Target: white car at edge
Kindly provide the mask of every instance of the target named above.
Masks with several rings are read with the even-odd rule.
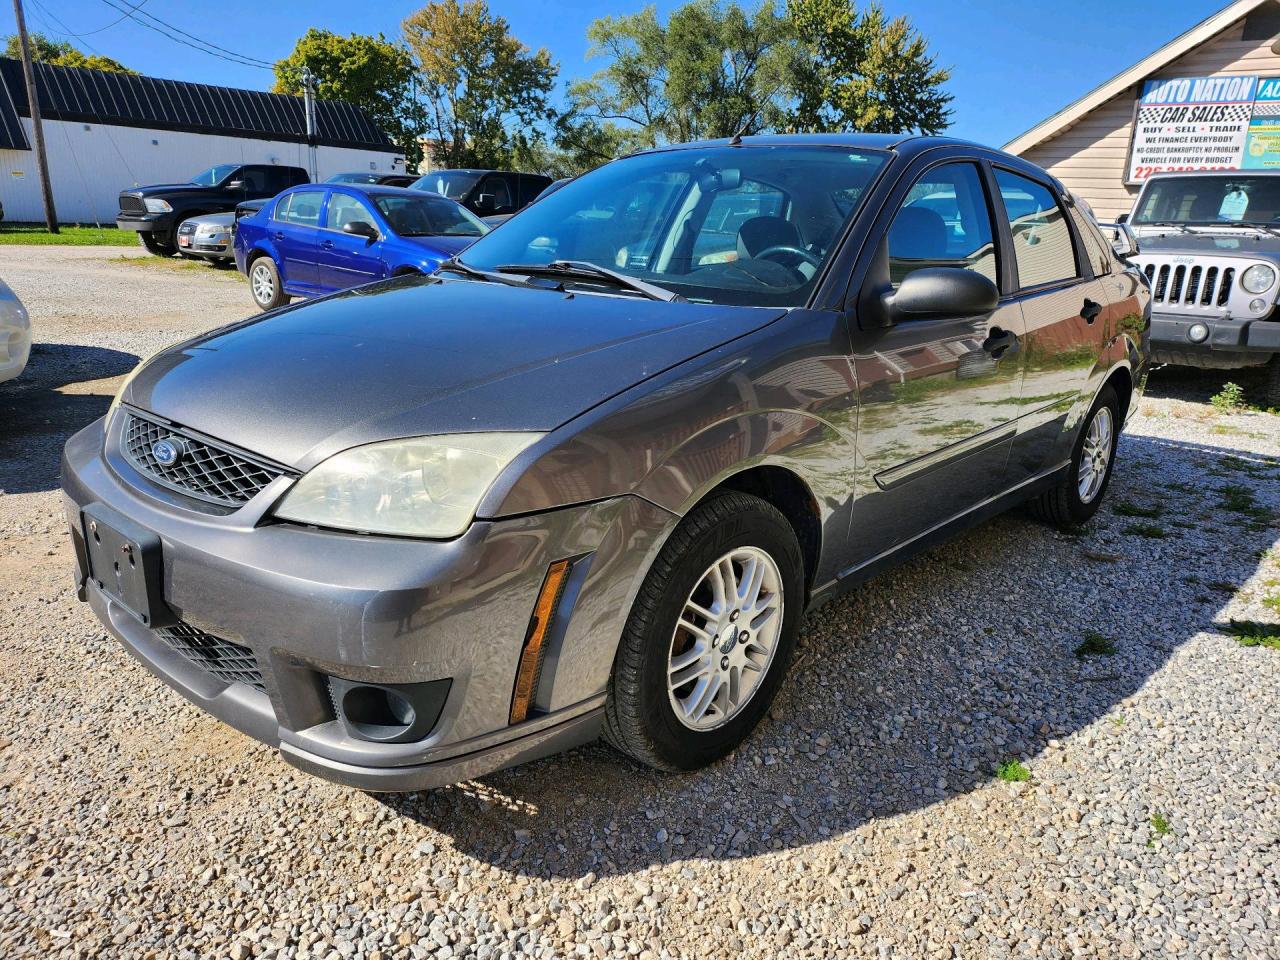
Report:
[[[31,333],[28,313],[16,294],[0,279],[0,383],[15,378],[22,372],[28,361],[31,345]]]

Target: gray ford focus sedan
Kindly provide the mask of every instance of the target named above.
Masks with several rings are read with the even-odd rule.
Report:
[[[1118,257],[1060,183],[1022,159],[941,137],[838,135],[740,138],[659,149],[609,163],[529,207],[430,276],[400,277],[258,316],[164,350],[131,373],[108,414],[67,443],[62,474],[81,596],[134,657],[187,698],[316,775],[371,790],[418,790],[457,781],[603,737],[625,754],[661,769],[694,769],[726,754],[750,734],[784,680],[805,610],[922,549],[1021,502],[1055,524],[1083,524],[1099,509],[1115,460],[1117,437],[1145,382],[1149,295],[1144,276]]]

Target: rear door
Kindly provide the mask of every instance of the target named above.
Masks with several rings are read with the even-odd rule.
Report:
[[[284,283],[292,292],[305,294],[314,293],[319,288],[318,261],[319,228],[326,191],[322,189],[300,189],[286,195],[276,205],[270,232],[277,254],[277,262]]]
[[[1051,183],[997,165],[993,167],[1002,219],[1001,227],[1013,253],[1013,274],[1026,328],[1024,351],[1025,372],[1017,439],[1009,461],[1010,483],[1021,483],[1057,467],[1069,457],[1072,437],[1067,417],[1089,383],[1089,376],[1102,353],[1112,295],[1094,267],[1061,197]]]
[[[382,253],[384,240],[377,219],[363,199],[339,190],[332,190],[327,204],[324,225],[319,234],[318,284],[326,290],[345,289],[382,278],[386,273]],[[364,222],[380,232],[379,238],[371,241],[365,237],[344,232],[345,225],[353,222]]]
[[[915,539],[1000,493],[1005,488],[1005,469],[1015,430],[1021,384],[1021,309],[1013,299],[999,241],[992,184],[979,160],[963,157],[931,163],[922,173],[906,177],[886,207],[893,212],[886,233],[889,279],[895,289],[915,269],[955,266],[987,276],[1004,295],[992,314],[902,322],[886,329],[854,331],[854,359],[860,399],[858,446],[862,461],[850,535],[855,566],[872,559],[878,551]]]

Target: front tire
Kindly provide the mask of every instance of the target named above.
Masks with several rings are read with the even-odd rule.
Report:
[[[144,231],[138,233],[140,245],[154,256],[171,257],[177,252],[177,247],[167,235]]]
[[[1033,514],[1045,521],[1064,528],[1080,525],[1090,520],[1099,508],[1110,481],[1115,461],[1115,455],[1121,423],[1119,399],[1113,387],[1108,384],[1099,394],[1083,423],[1076,440],[1070,464],[1059,484],[1031,501],[1029,505]]]
[[[1264,403],[1267,408],[1280,408],[1280,353],[1273,355],[1266,367],[1266,378],[1264,382]]]
[[[752,731],[771,704],[792,657],[804,608],[804,562],[794,530],[784,516],[768,502],[744,493],[728,492],[699,505],[680,523],[655,560],[634,603],[616,655],[606,700],[604,736],[611,745],[642,763],[664,770],[691,770],[705,766],[735,749]]]
[[[274,309],[289,302],[290,297],[283,292],[283,286],[276,267],[270,256],[261,255],[251,263],[248,273],[251,294],[258,307],[264,311]]]

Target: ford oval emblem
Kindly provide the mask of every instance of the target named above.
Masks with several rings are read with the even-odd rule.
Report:
[[[152,445],[151,453],[157,464],[163,467],[171,467],[177,464],[182,456],[182,448],[176,443],[168,439],[161,439]]]

